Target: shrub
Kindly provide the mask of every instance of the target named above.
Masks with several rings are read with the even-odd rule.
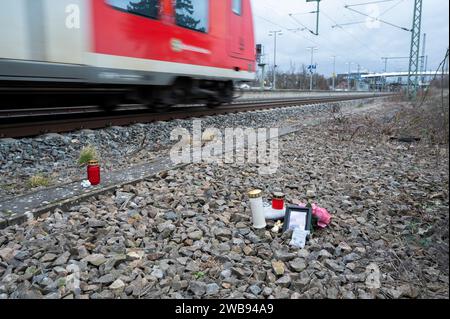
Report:
[[[42,186],[46,187],[47,186],[50,184],[49,179],[41,175],[35,175],[30,178],[29,183],[28,183],[31,188],[34,188]]]
[[[85,147],[81,150],[78,162],[79,165],[84,165],[88,164],[89,161],[98,159],[97,150],[91,145]]]

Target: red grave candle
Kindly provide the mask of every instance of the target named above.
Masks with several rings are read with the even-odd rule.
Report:
[[[100,167],[98,161],[94,160],[90,161],[89,161],[87,168],[87,171],[88,179],[92,186],[93,185],[98,185],[100,182]]]
[[[273,192],[272,204],[272,208],[276,210],[281,210],[284,208],[285,196],[283,193],[279,192],[275,192],[274,194]]]

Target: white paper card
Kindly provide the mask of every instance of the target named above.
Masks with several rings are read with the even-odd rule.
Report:
[[[289,223],[289,229],[294,229],[298,227],[301,230],[305,230],[306,228],[307,213],[305,212],[295,211],[291,211]]]

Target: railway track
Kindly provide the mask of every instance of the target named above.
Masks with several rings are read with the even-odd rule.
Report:
[[[95,106],[85,106],[61,108],[32,108],[10,109],[0,109],[0,138],[16,138],[33,136],[48,133],[60,133],[83,129],[95,129],[113,126],[120,126],[158,121],[164,121],[176,119],[182,119],[231,113],[244,112],[300,105],[325,103],[378,97],[387,95],[373,94],[362,95],[355,95],[327,97],[284,99],[236,102],[211,109],[198,105],[175,107],[163,112],[155,112],[142,105],[124,105],[111,112],[105,112]]]

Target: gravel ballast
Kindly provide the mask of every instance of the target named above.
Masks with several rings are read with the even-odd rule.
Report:
[[[57,210],[39,219],[0,230],[0,298],[262,298],[349,298],[448,298],[448,153],[438,161],[434,160],[435,150],[418,144],[400,143],[381,138],[367,128],[355,129],[351,124],[368,121],[368,116],[383,123],[384,119],[399,106],[394,103],[343,106],[342,112],[329,113],[330,105],[321,110],[322,123],[316,124],[318,107],[311,113],[290,113],[296,110],[279,110],[288,114],[273,121],[273,113],[262,113],[268,123],[303,123],[303,128],[299,132],[283,137],[280,143],[280,167],[275,175],[259,175],[257,165],[192,164],[178,170],[169,171],[134,185],[128,185],[113,193],[98,196],[65,211]],[[271,232],[273,221],[263,230],[253,230],[246,192],[253,187],[260,187],[266,195],[278,187],[286,193],[288,201],[310,201],[328,209],[332,215],[331,225],[327,229],[315,231],[304,250],[289,247],[290,233],[278,234]],[[206,121],[225,122],[225,117]]]
[[[192,130],[192,119],[188,120],[178,120],[145,124],[138,124],[126,127],[113,127],[97,130],[85,130],[61,134],[52,133],[32,138],[12,139],[0,139],[0,199],[4,200],[50,186],[64,185],[74,181],[80,181],[86,178],[86,169],[78,164],[80,153],[84,147],[93,146],[99,155],[102,171],[109,172],[127,168],[133,165],[149,162],[164,154],[168,154],[168,148],[174,143],[170,139],[170,134],[177,126]],[[241,127],[273,127],[288,119],[318,116],[330,108],[330,104],[324,104],[272,110],[231,114],[202,118],[202,127],[214,127],[219,129]],[[34,176],[43,177],[50,185],[31,188],[30,181]],[[362,103],[362,101],[341,102],[341,105],[353,106]]]

